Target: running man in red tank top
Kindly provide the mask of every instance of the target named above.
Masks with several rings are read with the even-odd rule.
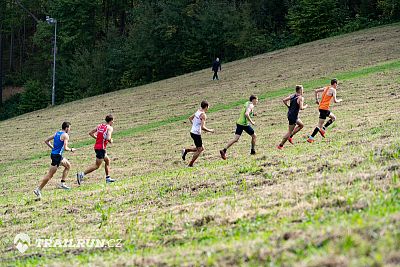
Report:
[[[88,134],[96,140],[94,148],[96,155],[96,160],[95,164],[86,169],[84,172],[77,172],[77,181],[79,185],[83,182],[84,176],[96,170],[101,166],[103,161],[105,162],[106,183],[111,183],[116,181],[109,176],[110,170],[110,160],[107,154],[106,149],[108,143],[112,143],[113,141],[112,139],[113,127],[112,127],[114,120],[112,115],[107,115],[105,119],[106,123],[100,124]]]
[[[335,78],[331,80],[331,85],[326,87],[315,90],[316,103],[319,105],[319,111],[320,113],[318,125],[306,141],[310,143],[314,142],[314,138],[318,132],[325,138],[325,132],[328,126],[330,126],[336,119],[335,115],[329,110],[330,105],[332,98],[334,101],[334,103],[338,103],[342,101],[342,99],[336,99],[336,93],[338,82]],[[319,102],[318,94],[322,92],[322,98]],[[323,127],[323,125],[327,117],[331,118]]]

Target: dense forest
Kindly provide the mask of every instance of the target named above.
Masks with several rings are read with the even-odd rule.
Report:
[[[46,15],[57,20],[56,99],[57,104],[151,82],[209,67],[215,57],[220,57],[223,63],[293,45],[377,25],[400,21],[400,0],[189,0],[34,0],[0,0],[0,85],[0,89],[20,92],[0,101],[0,120],[48,106],[51,100],[54,30],[55,24],[46,23]]]

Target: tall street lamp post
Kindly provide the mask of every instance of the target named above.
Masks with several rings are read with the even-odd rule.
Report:
[[[57,43],[56,45],[57,37],[57,20],[48,16],[46,16],[46,22],[49,24],[54,24],[54,30],[53,49],[53,65],[52,84],[52,106],[56,105],[55,104],[55,83],[56,65],[56,61]]]

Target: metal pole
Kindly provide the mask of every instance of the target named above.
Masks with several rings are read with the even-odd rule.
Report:
[[[56,56],[57,46],[56,42],[57,38],[57,22],[58,21],[54,20],[54,34],[53,51],[53,65],[52,90],[52,106],[56,105],[55,104],[55,84],[56,66]]]
[[[0,28],[0,106],[2,106],[3,102],[2,94],[3,94],[3,60],[3,39],[2,28]]]

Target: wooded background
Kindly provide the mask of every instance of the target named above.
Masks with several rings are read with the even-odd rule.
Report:
[[[2,88],[7,88],[14,95],[6,100],[0,99],[0,120],[48,106],[51,102],[52,53],[54,26],[46,23],[46,15],[57,19],[57,47],[56,100],[57,104],[151,82],[209,67],[216,56],[226,62],[330,36],[353,31],[368,27],[400,21],[400,0],[244,0],[240,1],[216,0],[211,1],[201,0],[61,0],[54,1],[36,0],[1,0],[0,5],[0,68]]]

